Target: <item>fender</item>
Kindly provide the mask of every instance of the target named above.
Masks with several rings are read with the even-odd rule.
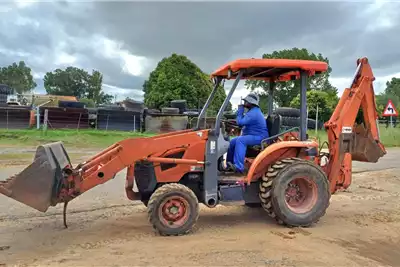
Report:
[[[274,143],[270,145],[265,149],[259,153],[252,163],[248,173],[245,180],[249,186],[252,180],[253,181],[257,179],[262,176],[268,166],[282,158],[307,156],[301,152],[301,148],[318,148],[318,143],[314,141],[289,141],[287,142],[282,142]]]

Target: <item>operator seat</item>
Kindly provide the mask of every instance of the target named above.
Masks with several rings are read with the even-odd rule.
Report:
[[[266,121],[269,134],[270,137],[274,136],[278,134],[279,134],[281,127],[281,116],[278,114],[272,114],[267,116]],[[261,145],[256,145],[258,146],[248,146],[246,152],[246,157],[256,157],[261,150]],[[278,138],[278,136],[275,137],[267,140],[264,145],[269,145],[275,142]]]
[[[267,125],[270,137],[274,136],[280,133],[281,125],[282,127],[281,120],[281,116],[278,114],[274,114],[274,113],[270,115],[269,114],[266,120]],[[274,142],[279,138],[277,137],[270,139],[266,142],[269,144],[271,144]]]

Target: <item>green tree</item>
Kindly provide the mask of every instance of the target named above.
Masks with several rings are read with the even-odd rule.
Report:
[[[389,100],[391,100],[399,113],[400,109],[400,78],[393,77],[391,80],[386,82],[386,86],[385,90],[381,93],[376,95],[376,103],[377,107],[378,115],[381,116]]]
[[[328,93],[324,91],[312,90],[307,92],[307,104],[309,115],[308,113],[309,118],[316,118],[317,107],[318,105],[318,120],[324,122],[328,121],[336,106],[338,101],[338,97],[334,98]],[[290,102],[290,106],[300,108],[300,95],[298,95]]]
[[[106,94],[103,92],[101,92],[99,97],[98,102],[95,103],[100,104],[111,104],[114,99],[114,96],[110,95],[111,94]]]
[[[88,75],[88,86],[85,94],[88,99],[92,99],[93,100],[95,104],[110,104],[114,98],[113,96],[102,91],[102,82],[103,76],[99,71],[95,70],[93,70],[91,75]]]
[[[270,54],[263,54],[262,58],[271,59],[294,59],[307,60],[322,61],[329,64],[329,60],[321,54],[310,53],[307,49],[292,48],[278,51],[274,51]],[[274,101],[276,101],[279,106],[289,106],[292,99],[293,99],[300,93],[300,80],[293,81],[281,82],[276,83],[276,90],[274,94]],[[338,91],[335,87],[331,85],[328,79],[332,70],[329,66],[327,72],[317,75],[315,75],[307,79],[307,89],[313,90],[315,89],[327,92],[330,96],[336,96]],[[246,80],[245,85],[248,89],[253,90],[257,88],[261,88],[267,92],[268,92],[269,86],[268,82],[260,81],[254,81]]]
[[[19,61],[18,64],[14,63],[6,67],[0,68],[0,84],[7,84],[10,88],[14,89],[16,93],[21,94],[25,92],[29,92],[30,91],[37,86],[36,82],[35,82],[31,73],[31,69],[26,65],[24,61]]]
[[[89,77],[88,73],[85,70],[70,66],[64,70],[60,69],[57,69],[52,72],[47,72],[44,77],[44,86],[48,94],[55,95],[61,95],[74,96],[80,98],[84,98],[88,87]]]
[[[385,94],[388,95],[400,97],[400,78],[393,77],[391,80],[386,82]]]
[[[258,94],[259,96],[259,106],[263,113],[266,114],[268,113],[268,94],[264,92]]]
[[[85,104],[86,108],[91,108],[95,107],[95,103],[94,100],[86,98],[81,98],[79,101]]]
[[[150,108],[160,108],[170,106],[170,101],[180,99],[186,99],[188,108],[202,108],[212,90],[213,86],[212,82],[208,74],[204,73],[199,67],[189,60],[186,56],[173,53],[171,56],[163,58],[156,67],[150,74],[148,79],[143,83],[144,99],[145,105]],[[210,113],[215,113],[219,108],[226,97],[225,89],[221,85],[218,90],[215,98],[209,109]],[[230,104],[227,110],[231,109]]]
[[[114,98],[110,95],[106,94],[102,91],[102,80],[103,76],[99,71],[93,70],[91,74],[84,70],[79,68],[70,66],[63,70],[61,69],[57,69],[52,72],[47,72],[44,78],[44,86],[48,94],[57,95],[61,95],[74,96],[80,99],[85,98],[93,100],[95,104],[101,104],[108,103]]]

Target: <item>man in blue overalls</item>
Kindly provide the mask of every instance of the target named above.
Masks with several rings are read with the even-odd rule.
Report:
[[[226,171],[231,171],[241,173],[245,172],[244,163],[247,146],[251,146],[260,145],[262,140],[269,137],[269,134],[265,118],[259,106],[259,96],[254,93],[251,93],[242,100],[244,101],[243,105],[239,105],[236,120],[238,126],[242,127],[242,131],[241,136],[233,138],[230,142],[230,145],[228,150],[226,164],[223,168]],[[245,107],[248,111],[244,115]]]

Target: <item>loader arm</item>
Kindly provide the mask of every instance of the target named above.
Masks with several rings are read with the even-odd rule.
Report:
[[[191,166],[204,165],[204,150],[206,141],[208,137],[208,130],[195,131],[191,130],[185,130],[151,137],[126,139],[112,145],[88,160],[73,168],[65,149],[61,142],[52,143],[38,147],[33,163],[18,174],[3,182],[0,181],[0,193],[23,203],[45,213],[49,206],[54,206],[58,203],[65,203],[96,186],[104,183],[114,178],[117,173],[126,168],[128,169],[127,178],[129,185],[133,185],[133,167],[136,161],[145,161],[159,163],[171,163],[187,165],[189,170]],[[182,158],[172,158],[164,157],[164,153],[176,149],[186,149],[190,151]],[[127,191],[128,199],[132,192]]]
[[[367,162],[377,162],[379,158],[386,154],[385,146],[380,142],[379,131],[377,121],[378,116],[376,107],[373,83],[375,79],[367,58],[362,58],[357,60],[357,69],[352,81],[350,88],[345,89],[329,121],[324,124],[328,134],[329,152],[329,161],[325,169],[330,182],[330,190],[332,194],[339,189],[347,189],[351,183],[352,160]],[[363,124],[356,125],[356,118],[360,108],[363,112]]]

